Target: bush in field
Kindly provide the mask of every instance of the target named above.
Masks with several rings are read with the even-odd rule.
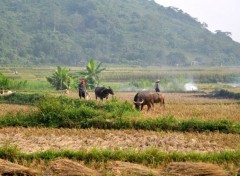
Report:
[[[229,121],[225,120],[217,121],[218,122],[210,121],[201,121],[197,119],[192,119],[190,120],[181,122],[180,130],[183,131],[197,131],[201,132],[206,131],[215,131],[228,132],[233,132],[233,123],[232,123]]]
[[[22,104],[34,105],[35,103],[44,97],[44,95],[42,94],[36,94],[38,93],[32,94],[16,93],[11,94],[6,96],[2,96],[1,95],[0,100],[3,100],[9,103]]]
[[[136,111],[135,110],[135,109],[132,104],[131,104],[127,102],[123,102],[123,103],[118,101],[117,99],[112,99],[112,101],[107,101],[104,106],[104,110],[108,112],[112,112],[115,116],[116,117],[122,117],[123,113],[132,112]]]
[[[62,97],[47,97],[42,100],[42,101],[38,103],[37,107],[39,108],[39,113],[37,114],[36,115],[35,119],[38,123],[44,125],[42,126],[55,127],[79,127],[81,122],[89,118],[96,117],[102,114],[98,109],[95,109],[90,106],[84,106],[79,102]]]
[[[39,113],[35,115],[34,119],[36,120],[38,124],[41,124],[45,126],[58,127],[92,127],[92,123],[95,124],[94,120],[95,121],[99,121],[106,122],[106,119],[110,119],[118,117],[122,117],[124,113],[128,112],[135,111],[132,106],[128,103],[124,103],[116,101],[108,101],[104,105],[96,101],[90,101],[75,99],[71,99],[64,97],[46,97],[41,101],[39,102],[37,106],[39,109]]]
[[[1,145],[0,150],[0,158],[2,159],[6,159],[12,161],[13,161],[19,158],[20,154],[20,150],[18,149],[16,145],[12,145],[9,141],[7,141],[2,144],[4,145]]]
[[[227,90],[221,89],[222,90],[217,90],[213,92],[214,97],[230,98],[236,99],[240,99],[240,93],[237,93],[231,92]]]

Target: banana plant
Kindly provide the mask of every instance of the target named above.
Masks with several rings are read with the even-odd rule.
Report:
[[[106,69],[107,68],[101,68],[102,63],[100,63],[97,65],[96,61],[94,59],[90,59],[90,60],[87,65],[86,68],[86,70],[79,73],[84,77],[85,81],[86,79],[86,84],[88,88],[92,89],[96,86],[99,85],[101,80],[100,79],[100,73]]]
[[[57,69],[54,74],[48,77],[46,77],[47,81],[51,84],[57,89],[55,90],[59,90],[70,89],[74,82],[74,80],[71,74],[70,74],[68,69],[67,68],[63,68],[59,66],[58,65]]]

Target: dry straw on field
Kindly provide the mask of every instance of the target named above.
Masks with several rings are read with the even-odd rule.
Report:
[[[185,153],[194,152],[203,153],[210,152],[233,151],[239,148],[240,135],[236,134],[214,133],[191,133],[169,132],[161,132],[134,130],[111,130],[89,129],[62,129],[40,128],[23,128],[9,127],[0,129],[0,146],[4,145],[7,141],[16,146],[23,152],[29,153],[50,150],[62,150],[66,149],[76,151],[80,149],[84,149],[89,150],[95,147],[99,149],[112,149],[110,150],[119,149],[125,150],[132,149],[142,151],[150,148],[155,147],[164,152],[181,152]]]
[[[159,170],[155,169],[152,169],[142,165],[138,164],[131,163],[127,162],[116,161],[108,165],[108,170],[113,174],[117,176],[118,175],[130,175],[143,176],[156,175],[160,175]]]
[[[0,115],[5,115],[9,113],[13,114],[14,115],[15,115],[20,112],[24,112],[24,114],[30,113],[34,110],[36,110],[36,108],[32,106],[24,105],[8,104],[1,103],[0,106]]]
[[[16,164],[10,162],[5,160],[0,159],[0,175],[25,175],[32,176],[40,174],[36,171],[32,169]]]
[[[51,160],[49,163],[45,162],[39,163],[41,160],[37,163],[43,166],[41,167],[37,167],[37,170],[36,170],[4,160],[0,160],[0,175],[18,175],[39,176],[37,175],[46,176],[53,176],[57,175],[66,176],[99,176],[108,175],[121,176],[125,175],[138,176],[146,176],[150,175],[155,176],[202,176],[224,176],[231,175],[237,172],[231,173],[223,169],[219,166],[214,164],[198,162],[172,162],[163,167],[163,165],[158,168],[153,168],[140,164],[133,163],[120,161],[109,161],[105,163],[93,163],[93,166],[87,165],[87,166],[80,161],[76,161],[65,159],[59,158],[61,159]],[[34,163],[30,163],[32,168],[35,161],[31,161]]]
[[[208,163],[196,162],[173,162],[169,164],[168,164],[166,168],[163,170],[162,175],[167,176],[169,175],[174,176],[202,176],[200,175],[209,176],[226,176],[228,175],[227,172],[218,166],[213,164]]]
[[[51,161],[48,168],[45,172],[44,175],[48,176],[51,175],[71,176],[96,176],[100,174],[98,172],[87,167],[77,162],[72,161],[67,159],[56,159],[58,160]]]

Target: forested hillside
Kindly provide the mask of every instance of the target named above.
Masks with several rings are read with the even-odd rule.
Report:
[[[240,44],[232,40],[228,32],[223,32],[219,30],[215,33],[208,31],[205,23],[201,23],[187,14],[178,9],[163,7],[150,0],[41,0],[0,0],[0,66],[17,65],[59,65],[80,66],[84,64],[91,58],[93,58],[100,62],[115,64],[160,65],[189,65],[193,63],[205,65],[240,65]]]

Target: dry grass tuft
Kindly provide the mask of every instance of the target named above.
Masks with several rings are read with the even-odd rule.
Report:
[[[0,117],[1,115],[3,116],[8,114],[9,113],[15,115],[20,112],[24,112],[24,114],[27,114],[37,110],[37,108],[32,106],[26,105],[9,104],[6,103],[0,103]]]
[[[82,176],[95,176],[100,174],[98,172],[80,164],[81,163],[76,162],[66,159],[56,159],[58,160],[51,161],[48,168],[45,172],[44,175],[53,175],[70,176],[77,176],[75,175]]]
[[[228,175],[227,172],[218,166],[213,164],[208,163],[196,162],[173,162],[169,164],[168,164],[166,168],[163,170],[162,175],[181,176],[187,176],[185,175],[192,176],[226,176]]]
[[[115,175],[131,175],[144,176],[155,175],[159,175],[159,171],[156,169],[152,169],[145,166],[139,164],[135,164],[127,162],[116,161],[110,164],[109,164],[108,168],[111,173]]]
[[[39,174],[38,172],[32,169],[16,164],[10,162],[5,160],[0,159],[0,175],[23,175],[34,176]]]

